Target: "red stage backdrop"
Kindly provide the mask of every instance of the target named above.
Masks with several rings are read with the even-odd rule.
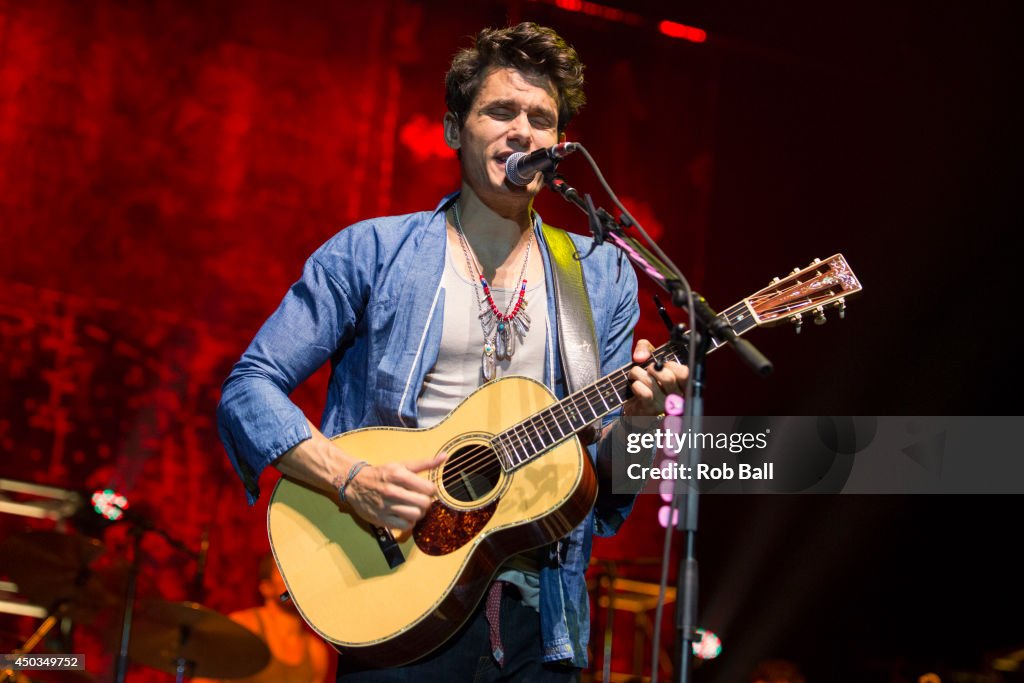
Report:
[[[266,550],[265,501],[250,508],[217,439],[214,412],[221,382],[259,325],[299,273],[306,255],[340,228],[362,218],[429,208],[456,186],[458,163],[442,142],[443,76],[451,54],[481,27],[529,18],[555,25],[579,50],[588,67],[590,104],[568,132],[594,152],[612,183],[656,237],[685,235],[690,244],[678,262],[699,285],[712,163],[713,84],[703,54],[678,41],[540,5],[481,4],[453,11],[447,3],[226,2],[206,3],[53,0],[0,4],[0,476],[84,490],[113,486],[168,533],[195,548],[205,528],[212,540],[204,603],[224,613],[256,602],[256,559]],[[194,564],[155,536],[144,543],[142,595],[186,600]],[[653,502],[644,502],[624,543],[604,545],[608,556],[657,551]],[[538,205],[548,220],[578,231],[586,228],[578,216],[549,196]],[[325,378],[321,374],[294,396],[316,422]],[[123,524],[103,532],[111,562],[127,551]],[[582,162],[562,166],[589,189],[597,186]],[[653,317],[641,329],[655,340],[663,336]],[[132,680],[161,680],[161,675],[140,668]],[[21,527],[21,519],[2,518],[3,534]],[[609,48],[630,42],[628,55]],[[669,212],[681,203],[686,217]]]
[[[355,220],[433,207],[457,181],[457,161],[441,143],[444,73],[452,55],[480,27],[532,20],[553,26],[576,46],[587,65],[589,103],[567,134],[586,144],[619,194],[701,290],[721,309],[810,259],[844,251],[866,288],[843,323],[758,334],[755,342],[777,365],[769,381],[756,380],[727,352],[709,361],[708,414],[961,415],[1019,413],[1017,367],[998,313],[1016,310],[1016,269],[1004,265],[1020,226],[1016,104],[1019,10],[1013,2],[976,3],[967,9],[926,2],[819,3],[532,0],[335,2],[331,0],[0,0],[0,476],[84,490],[110,486],[128,494],[134,510],[193,549],[208,529],[211,545],[204,603],[223,613],[256,603],[256,560],[266,549],[265,502],[250,508],[216,437],[214,411],[222,378],[318,245]],[[1006,539],[1019,538],[1019,502],[1013,497],[705,496],[701,502],[701,621],[724,636],[724,656],[697,671],[697,680],[722,683],[746,679],[758,658],[793,657],[813,681],[914,680],[924,672],[979,665],[983,651],[1021,649],[1019,572]],[[195,564],[154,534],[146,534],[140,595],[187,599]],[[659,554],[658,499],[645,496],[620,536],[594,545],[601,560],[643,560]],[[119,615],[110,611],[77,632],[93,671],[110,681],[110,646]],[[537,206],[548,222],[583,232],[580,214],[545,192]],[[559,167],[572,183],[609,206],[579,154]],[[697,45],[659,33],[662,18],[706,27],[709,41]],[[126,524],[96,530],[106,544],[105,566],[125,561]],[[623,615],[616,627],[615,672],[630,671],[632,622]],[[325,378],[319,374],[294,397],[316,422]],[[665,338],[646,290],[641,294],[641,336]],[[0,615],[0,648],[10,631],[30,631],[34,622]],[[2,515],[0,545],[25,519]],[[137,667],[131,681],[167,680],[168,676]],[[651,576],[648,563],[617,568]],[[600,663],[601,633],[591,640]]]

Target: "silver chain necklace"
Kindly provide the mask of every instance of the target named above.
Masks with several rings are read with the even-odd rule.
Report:
[[[478,308],[482,311],[478,317],[481,323],[484,340],[481,359],[483,378],[488,382],[495,379],[497,372],[496,361],[511,360],[515,352],[517,337],[521,343],[529,329],[530,319],[526,311],[527,303],[525,293],[527,281],[525,277],[527,270],[533,239],[528,242],[520,277],[521,283],[518,296],[511,296],[504,312],[499,310],[492,296],[482,268],[465,235],[461,225],[458,202],[454,206],[454,224],[467,264],[467,270],[474,279],[474,292],[479,287],[483,292],[477,294]]]

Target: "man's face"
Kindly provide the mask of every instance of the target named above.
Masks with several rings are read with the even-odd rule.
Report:
[[[516,186],[506,181],[505,162],[513,152],[529,152],[556,144],[558,140],[557,122],[558,108],[553,87],[546,81],[539,85],[523,76],[522,72],[509,68],[495,68],[487,75],[468,112],[463,126],[459,130],[452,114],[445,118],[446,140],[451,147],[461,150],[463,180],[481,197],[507,198],[519,195],[526,199],[531,198],[541,189],[543,180],[540,175],[527,187]]]

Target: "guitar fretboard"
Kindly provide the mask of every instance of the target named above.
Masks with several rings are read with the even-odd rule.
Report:
[[[632,363],[617,370],[491,438],[491,446],[498,455],[503,470],[510,472],[527,463],[604,416],[620,408],[631,395],[629,373]],[[740,302],[718,315],[727,319],[737,334],[743,334],[757,325],[744,303]],[[686,363],[687,345],[668,342],[655,350],[649,363],[657,361],[665,362],[669,360]],[[714,339],[707,352],[716,350],[721,344]]]

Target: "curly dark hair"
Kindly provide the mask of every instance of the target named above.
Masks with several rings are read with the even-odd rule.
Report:
[[[447,108],[455,116],[460,126],[464,125],[466,116],[484,80],[492,68],[506,67],[516,69],[528,77],[548,79],[557,91],[558,113],[558,133],[563,132],[571,119],[584,106],[583,79],[584,67],[574,49],[552,29],[528,21],[515,26],[499,29],[484,29],[476,36],[472,47],[462,49],[455,55],[445,79]]]

